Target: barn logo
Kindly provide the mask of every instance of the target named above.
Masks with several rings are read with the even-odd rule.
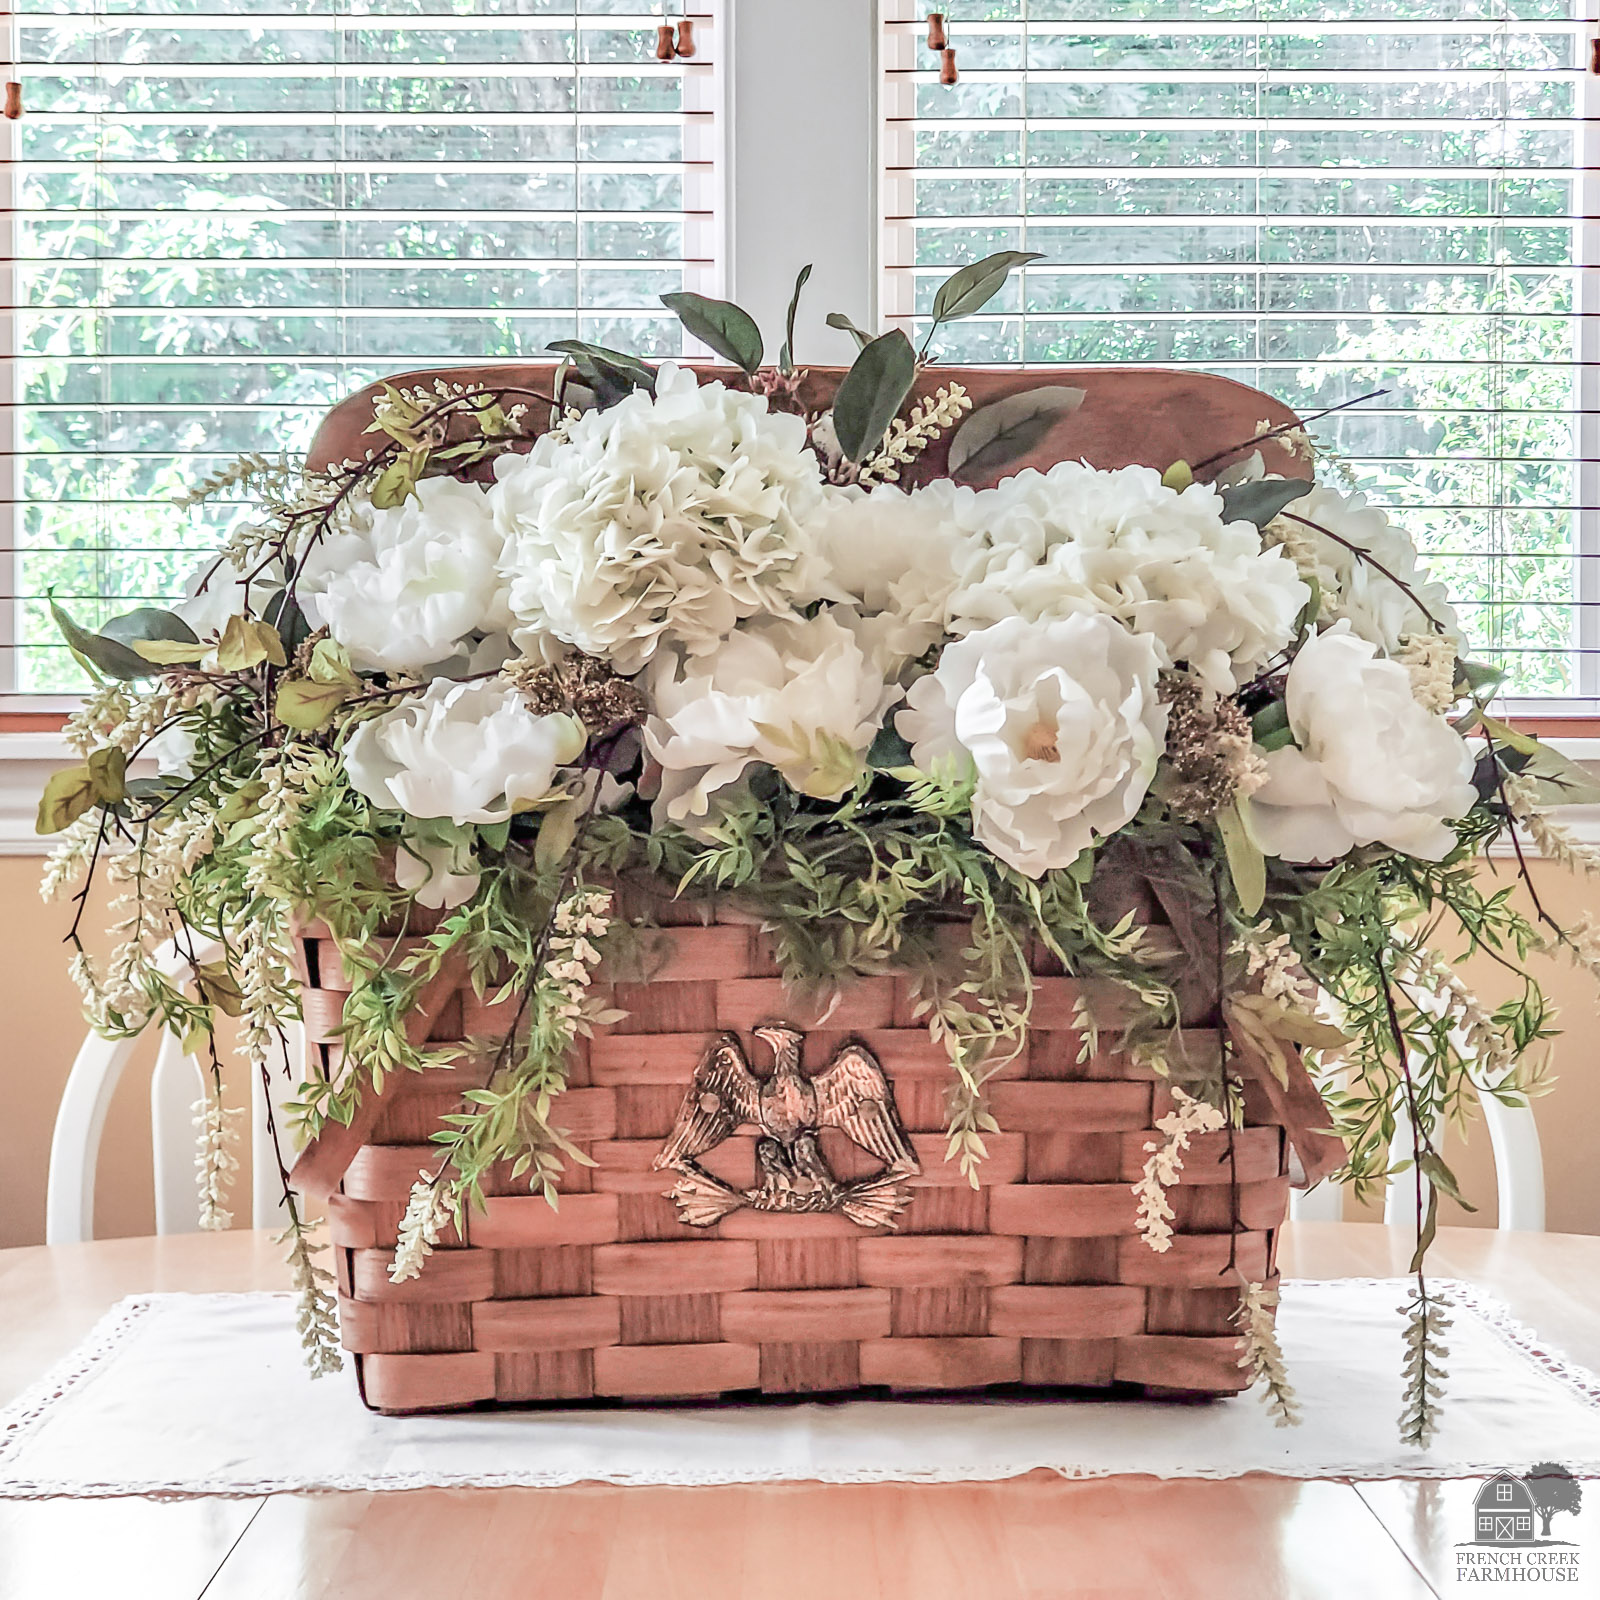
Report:
[[[1485,1480],[1474,1497],[1472,1539],[1457,1546],[1457,1582],[1492,1583],[1579,1583],[1579,1552],[1575,1544],[1552,1532],[1555,1517],[1579,1513],[1584,1487],[1563,1464],[1540,1461],[1520,1475],[1504,1470]]]

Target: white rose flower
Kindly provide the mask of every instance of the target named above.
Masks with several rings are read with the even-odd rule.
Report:
[[[1380,843],[1421,859],[1440,860],[1458,841],[1447,820],[1465,817],[1479,798],[1471,780],[1474,762],[1468,745],[1444,718],[1417,704],[1406,667],[1379,657],[1377,647],[1342,622],[1306,641],[1286,678],[1286,705],[1290,728],[1300,748],[1284,747],[1266,754],[1267,780],[1249,800],[1255,835],[1264,852],[1295,862],[1333,862],[1358,845]]]
[[[1000,859],[1032,877],[1070,865],[1097,834],[1110,834],[1133,818],[1148,789],[1164,746],[1168,710],[1158,699],[1159,651],[1152,637],[1134,634],[1108,616],[1079,614],[1041,622],[1011,617],[947,645],[936,672],[913,684],[895,726],[913,744],[912,762],[925,772],[964,754],[976,775],[971,815],[974,835]]]
[[[1438,631],[1429,620],[1431,614],[1460,650],[1466,642],[1444,583],[1429,578],[1411,538],[1361,493],[1345,494],[1321,484],[1287,506],[1271,528],[1284,534],[1286,550],[1319,580],[1322,596],[1319,617],[1324,623],[1347,621],[1356,635],[1370,641],[1390,657],[1399,653],[1405,635],[1430,635]],[[1330,539],[1319,528],[1339,537]]]
[[[348,528],[327,536],[309,549],[295,590],[312,627],[326,627],[359,669],[394,672],[413,671],[447,661],[474,634],[509,627],[497,566],[502,544],[485,487],[441,477],[424,479],[401,505],[389,509],[358,508]]]
[[[516,691],[494,680],[462,684],[441,678],[389,711],[360,725],[344,745],[344,762],[352,787],[382,808],[400,810],[419,818],[445,817],[457,823],[494,823],[507,819],[517,803],[542,799],[552,787],[558,767],[577,758],[586,744],[582,726],[565,714],[534,715]]]
[[[496,462],[496,512],[506,540],[502,564],[519,646],[535,654],[546,635],[610,661],[623,674],[637,673],[664,644],[679,644],[690,656],[714,651],[742,617],[790,611],[792,598],[815,590],[815,564],[803,526],[822,502],[822,480],[801,417],[770,412],[764,397],[729,390],[720,383],[697,384],[693,373],[668,364],[659,369],[656,397],[638,390],[608,410],[588,412],[569,426],[565,440],[547,435],[527,455],[504,455]]]
[[[1291,640],[1295,619],[1311,597],[1292,561],[1276,548],[1263,550],[1259,531],[1246,521],[1225,522],[1221,498],[1210,486],[1195,484],[1179,492],[1165,486],[1153,469],[1137,466],[1102,472],[1079,462],[1061,462],[1042,473],[1029,468],[977,495],[962,515],[981,536],[980,552],[969,563],[950,605],[953,632],[966,632],[1013,615],[1037,621],[1081,613],[1110,615],[1158,644],[1163,667],[1186,663],[1211,689],[1230,694]]]
[[[950,598],[965,566],[977,552],[978,539],[958,521],[958,509],[971,521],[976,492],[942,479],[909,492],[883,484],[866,493],[857,488],[832,490],[810,527],[831,590],[849,601],[864,618],[882,619],[874,631],[884,653],[903,662],[921,656],[945,636]]]
[[[655,806],[657,821],[693,822],[707,817],[715,793],[738,780],[753,762],[773,765],[795,789],[819,799],[836,799],[852,786],[888,709],[901,697],[901,689],[888,682],[857,634],[861,624],[846,607],[831,607],[808,619],[759,619],[740,626],[713,657],[689,657],[676,650],[659,655],[649,680],[653,714],[645,726],[646,747],[662,769],[661,790]]]

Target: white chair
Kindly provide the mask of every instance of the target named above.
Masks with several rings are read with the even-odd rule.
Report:
[[[1530,1106],[1510,1107],[1488,1094],[1479,1097],[1495,1163],[1498,1206],[1497,1227],[1503,1230],[1544,1231],[1546,1224],[1546,1196],[1540,1139]],[[1326,1181],[1309,1191],[1293,1191],[1290,1203],[1291,1221],[1338,1221],[1343,1217],[1344,1187]],[[1415,1227],[1418,1220],[1414,1179],[1408,1170],[1389,1182],[1385,1198],[1384,1223]],[[1410,1121],[1401,1120],[1390,1149],[1390,1165],[1412,1156]]]
[[[140,1039],[105,1039],[92,1032],[80,1048],[62,1096],[53,1134],[48,1177],[46,1240],[51,1245],[92,1239],[97,1159],[106,1116],[122,1074]],[[198,1231],[193,1108],[204,1092],[204,1067],[164,1030],[152,1074],[150,1094],[156,1233],[165,1234]],[[255,1228],[280,1227],[285,1223],[277,1161],[270,1142],[264,1084],[251,1075],[251,1216]],[[194,936],[188,954],[168,943],[157,954],[154,965],[173,983],[188,981],[194,962],[208,962],[221,953],[218,942]],[[303,1056],[303,1032],[297,1025],[289,1033],[289,1058],[292,1066]],[[282,1133],[281,1101],[290,1086],[274,1074],[274,1109]]]

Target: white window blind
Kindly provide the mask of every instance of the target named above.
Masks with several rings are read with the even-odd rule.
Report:
[[[1044,252],[987,313],[950,329],[939,346],[947,361],[1137,363],[1215,370],[1278,395],[1304,414],[1382,388],[1384,396],[1315,424],[1363,488],[1405,522],[1449,584],[1479,653],[1505,667],[1515,708],[1600,711],[1600,596],[1596,286],[1580,269],[1596,260],[1595,88],[1582,0],[960,0],[950,12],[960,83],[940,85],[919,2],[885,0],[884,195],[887,312],[914,321],[950,267],[1006,247]]]
[[[178,513],[169,495],[242,452],[303,449],[328,405],[366,381],[413,367],[541,357],[550,339],[575,336],[659,356],[680,352],[681,329],[657,296],[683,287],[717,293],[716,32],[708,0],[692,7],[696,54],[663,64],[654,56],[660,18],[644,0],[22,0],[8,22],[27,114],[11,124],[4,303],[6,390],[4,606],[0,608],[0,691],[33,696],[82,688],[81,674],[57,642],[42,597],[49,587],[86,623],[170,595],[240,507]]]

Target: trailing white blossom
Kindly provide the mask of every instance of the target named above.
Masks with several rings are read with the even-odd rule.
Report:
[[[242,1114],[241,1108],[224,1107],[219,1084],[208,1078],[206,1093],[193,1107],[197,1139],[196,1165],[200,1229],[221,1232],[232,1225],[232,1214],[225,1203],[241,1163],[234,1152],[239,1140],[238,1120]]]
[[[1191,1096],[1176,1085],[1168,1085],[1175,1109],[1156,1120],[1156,1129],[1164,1136],[1160,1142],[1145,1142],[1146,1159],[1140,1181],[1131,1187],[1138,1201],[1137,1225],[1140,1236],[1151,1250],[1163,1254],[1171,1248],[1173,1212],[1165,1192],[1181,1175],[1184,1154],[1189,1148],[1194,1135],[1218,1131],[1227,1126],[1223,1113],[1211,1104]]]
[[[1417,940],[1409,940],[1399,946],[1395,977],[1406,989],[1419,1012],[1448,1020],[1454,1043],[1464,1059],[1472,1063],[1477,1083],[1494,1085],[1516,1068],[1519,1051],[1514,1043],[1449,964]]]
[[[314,1378],[337,1372],[342,1368],[333,1273],[316,1263],[315,1256],[327,1248],[326,1244],[313,1242],[311,1235],[312,1222],[302,1220],[291,1210],[291,1225],[275,1242],[288,1245],[292,1287],[296,1298],[296,1321],[306,1362]]]
[[[420,1277],[426,1260],[451,1220],[452,1210],[449,1185],[437,1175],[420,1168],[418,1179],[412,1186],[404,1216],[400,1224],[396,1251],[389,1270],[390,1282],[400,1283]]]
[[[102,827],[102,813],[97,807],[76,820],[57,836],[57,841],[47,858],[40,885],[41,898],[48,903],[59,899],[80,884],[86,872]]]
[[[1241,1294],[1240,1302],[1231,1319],[1239,1329],[1242,1349],[1238,1364],[1250,1377],[1252,1387],[1261,1385],[1264,1401],[1277,1427],[1297,1426],[1301,1420],[1298,1401],[1289,1379],[1277,1333],[1275,1312],[1279,1302],[1279,1290],[1259,1283],[1247,1283]]]
[[[1451,635],[1434,632],[1421,632],[1403,636],[1396,658],[1410,673],[1414,697],[1425,710],[1438,714],[1447,713],[1459,699],[1454,680],[1458,654],[1457,642]]]
[[[1540,807],[1538,786],[1534,781],[1520,776],[1508,776],[1504,781],[1505,798],[1515,820],[1525,831],[1539,853],[1573,871],[1588,875],[1600,875],[1600,847],[1581,841],[1566,827],[1553,821]]]
[[[555,1014],[573,1027],[581,1016],[594,971],[603,956],[598,946],[611,926],[612,895],[607,891],[580,889],[560,902],[553,913],[546,976],[558,991]]]
[[[910,463],[973,406],[965,388],[960,383],[951,382],[915,404],[907,418],[893,420],[878,451],[861,466],[857,480],[861,484],[898,481],[901,467]]]

